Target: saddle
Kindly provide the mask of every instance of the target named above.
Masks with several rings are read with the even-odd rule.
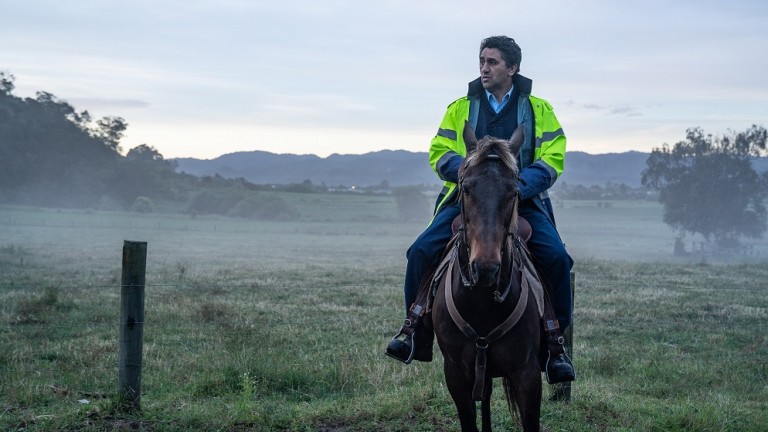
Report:
[[[530,224],[527,220],[520,216],[518,216],[517,231],[518,236],[526,243],[528,242],[531,237],[532,233],[532,228]],[[451,226],[453,235],[456,235],[459,231],[462,224],[462,215],[457,215],[452,222]]]

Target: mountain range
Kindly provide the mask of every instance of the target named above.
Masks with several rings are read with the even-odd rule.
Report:
[[[392,186],[440,184],[441,182],[428,165],[428,154],[424,152],[411,152],[399,150],[385,150],[357,155],[346,155],[334,154],[324,158],[314,155],[279,154],[262,151],[238,152],[223,155],[213,159],[177,158],[177,171],[199,176],[209,176],[218,175],[225,178],[241,177],[255,184],[284,184],[299,183],[309,180],[315,184],[357,186],[374,186],[386,182]],[[630,152],[594,155],[582,152],[567,152],[566,157],[566,169],[560,180],[570,184],[601,185],[610,182],[636,187],[640,185],[641,174],[649,153]]]
[[[212,159],[177,158],[177,171],[199,176],[212,176],[217,174],[225,178],[243,178],[255,184],[282,184],[301,183],[308,180],[315,184],[355,186],[365,187],[378,185],[385,182],[392,186],[440,184],[439,180],[428,164],[427,152],[411,152],[399,150],[385,150],[358,155],[346,155],[334,154],[324,158],[314,155],[277,154],[263,151],[235,152]],[[634,151],[604,154],[590,154],[576,151],[566,153],[565,170],[559,181],[587,186],[611,183],[637,187],[641,186],[641,174],[645,166],[649,153]],[[768,170],[768,159],[756,160],[756,168],[761,172]]]

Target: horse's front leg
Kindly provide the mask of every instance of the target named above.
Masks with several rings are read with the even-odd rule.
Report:
[[[447,386],[457,410],[462,432],[478,432],[476,421],[476,406],[471,394],[473,383],[466,376],[461,366],[453,362],[446,356],[444,364],[444,372]]]
[[[540,429],[540,417],[542,390],[542,384],[540,368],[537,361],[530,362],[524,367],[516,371],[512,378],[514,395],[519,411],[522,428],[524,432],[538,432]]]
[[[487,378],[485,384],[485,391],[481,405],[481,418],[482,432],[492,432],[490,403],[493,387],[493,383],[491,378]]]

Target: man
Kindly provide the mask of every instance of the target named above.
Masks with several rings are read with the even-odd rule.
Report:
[[[521,60],[521,50],[513,39],[505,36],[495,36],[482,40],[479,55],[480,77],[470,83],[467,95],[455,101],[449,106],[436,135],[432,140],[429,154],[431,167],[445,183],[437,202],[434,218],[428,227],[416,240],[406,253],[408,259],[405,278],[404,293],[407,318],[403,327],[387,346],[387,355],[409,364],[412,359],[431,361],[431,335],[419,337],[420,320],[423,316],[423,305],[414,304],[423,278],[436,266],[451,236],[451,222],[461,212],[456,196],[459,168],[466,153],[462,135],[466,121],[472,127],[476,137],[490,136],[508,140],[519,125],[524,127],[525,141],[518,155],[520,170],[520,195],[519,214],[531,223],[533,233],[528,245],[539,269],[549,282],[555,318],[543,320],[549,354],[546,366],[547,378],[550,383],[572,381],[575,377],[575,370],[562,348],[562,331],[570,325],[573,307],[570,286],[570,271],[573,264],[556,229],[551,202],[546,193],[563,171],[566,138],[549,102],[531,95],[532,80],[518,74]]]

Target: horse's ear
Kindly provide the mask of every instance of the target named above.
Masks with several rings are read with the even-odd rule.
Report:
[[[509,148],[512,154],[515,155],[518,153],[524,142],[525,135],[523,126],[521,125],[514,131],[511,137],[508,142]]]
[[[477,139],[472,128],[472,127],[468,121],[465,121],[463,132],[463,138],[467,154],[473,151],[477,145]]]

